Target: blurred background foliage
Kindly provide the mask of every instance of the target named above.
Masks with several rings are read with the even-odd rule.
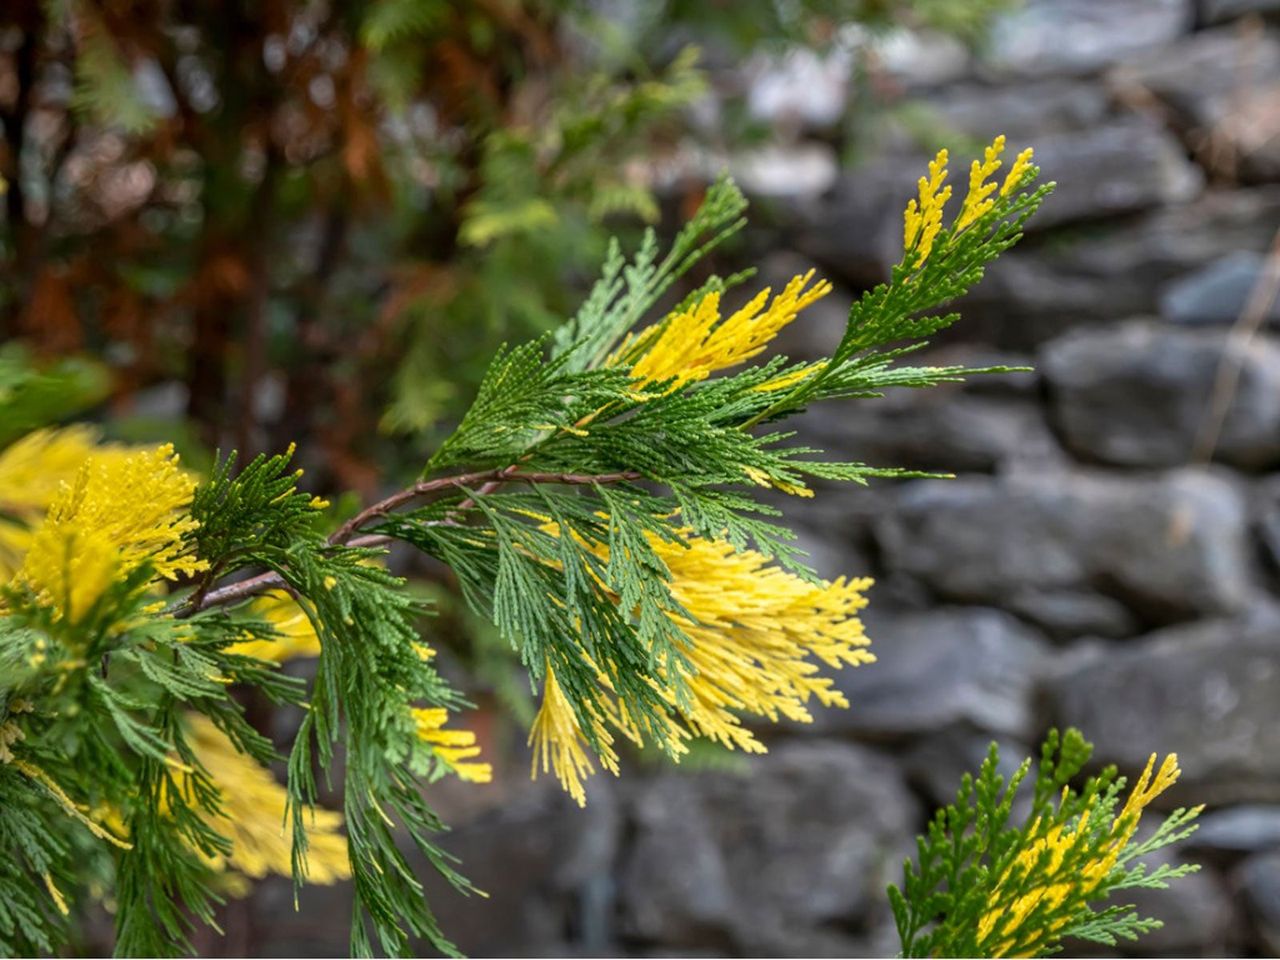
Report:
[[[858,30],[860,95],[872,113],[878,104],[875,46],[898,27],[934,28],[978,44],[988,18],[1005,0],[722,0],[718,2],[589,0],[377,0],[248,0],[182,4],[171,0],[12,0],[0,14],[0,171],[6,180],[0,279],[0,336],[21,341],[0,362],[64,365],[69,394],[46,399],[62,415],[75,405],[99,407],[119,435],[176,440],[198,464],[218,445],[251,453],[298,441],[315,487],[368,493],[413,469],[469,395],[476,376],[497,342],[536,334],[570,311],[598,265],[608,237],[675,220],[692,207],[729,149],[770,135],[732,91],[707,110],[705,62],[731,62],[800,44],[819,51]]]

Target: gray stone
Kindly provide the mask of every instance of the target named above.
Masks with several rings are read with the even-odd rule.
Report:
[[[1131,100],[1154,95],[1164,104],[1192,150],[1218,172],[1228,176],[1242,175],[1247,179],[1266,181],[1280,175],[1280,111],[1275,107],[1280,93],[1280,34],[1258,31],[1245,31],[1233,26],[1199,32],[1172,46],[1117,68],[1110,78],[1120,97]]]
[[[931,348],[917,355],[920,362],[932,365],[950,365],[981,369],[1004,367],[1021,369],[969,376],[961,385],[963,392],[974,395],[1019,397],[1038,400],[1041,390],[1041,379],[1034,365],[1034,357],[1030,354],[1005,350],[977,344],[954,343]]]
[[[876,664],[834,674],[836,685],[851,703],[848,710],[825,710],[815,714],[814,730],[877,738],[893,738],[939,730],[965,722],[980,730],[1014,736],[1032,727],[1032,693],[1048,662],[1050,648],[1041,635],[1004,611],[985,608],[941,608],[925,612],[883,615],[873,604],[865,617]]]
[[[1197,196],[1203,187],[1203,174],[1187,160],[1182,146],[1162,128],[1140,117],[1130,117],[1091,127],[1082,131],[1042,136],[1035,143],[1035,161],[1041,169],[1043,181],[1056,181],[1056,188],[1027,226],[1036,231],[1074,222],[1104,218],[1187,201]]]
[[[1189,0],[1034,0],[997,19],[992,29],[990,63],[998,69],[1019,75],[1043,76],[1050,73],[1079,74],[1091,72],[1132,54],[1170,42],[1191,26],[1193,11]]]
[[[1123,603],[1142,623],[1162,623],[1242,609],[1251,596],[1252,571],[1249,563],[1244,504],[1237,488],[1218,476],[1187,468],[1152,479],[1119,478],[1080,473],[1047,472],[986,479],[970,478],[952,481],[918,480],[902,486],[896,509],[882,517],[875,530],[886,567],[918,578],[943,599],[994,605],[1017,604],[1018,598],[1043,592],[1078,591],[1097,593]]]
[[[1217,144],[1209,147],[1207,163],[1226,176],[1237,177],[1243,182],[1266,183],[1280,179],[1280,83],[1264,91],[1251,91],[1214,132],[1232,151],[1220,160],[1211,152]]]
[[[898,29],[877,35],[871,31],[865,31],[865,42],[872,48],[879,68],[886,77],[907,88],[936,87],[955,82],[969,71],[972,63],[971,52],[959,38],[935,31]]]
[[[1280,189],[1270,187],[1207,193],[1191,204],[1169,207],[1102,231],[1097,225],[1054,232],[1050,242],[1038,243],[1027,240],[989,266],[984,279],[957,306],[964,318],[946,335],[1017,350],[1037,345],[1071,327],[1156,313],[1159,292],[1170,282],[1221,258],[1226,251],[1263,251],[1271,245],[1280,217]],[[839,257],[823,261],[839,271]],[[834,234],[827,249],[834,250]]]
[[[1200,816],[1198,829],[1185,843],[1190,848],[1237,853],[1252,853],[1280,847],[1280,806],[1247,804],[1210,812]]]
[[[227,952],[200,951],[198,955],[209,957],[249,954],[248,948],[234,946],[235,934],[252,936],[252,955],[262,957],[301,957],[316,958],[349,956],[349,928],[354,896],[351,882],[344,882],[332,885],[306,885],[295,900],[292,879],[280,876],[270,876],[255,883],[250,898],[230,903],[228,910],[246,911],[249,917],[227,917],[223,921],[230,935],[225,942],[214,941],[215,950],[220,947]],[[433,908],[446,909],[461,896],[455,894],[451,901],[433,901]]]
[[[998,135],[1005,134],[1012,156],[1023,146],[1037,144],[1046,135],[1080,131],[1108,122],[1116,113],[1106,87],[1092,80],[1057,79],[1044,81],[1029,80],[1015,85],[994,85],[967,77],[913,96],[877,119],[874,137],[865,137],[858,142],[860,163],[889,156],[908,157],[945,145],[954,150],[987,144]]]
[[[1262,336],[1237,349],[1225,331],[1178,329],[1138,320],[1112,328],[1075,331],[1046,345],[1041,354],[1041,368],[1049,389],[1052,417],[1067,448],[1085,460],[1122,466],[1167,467],[1187,463],[1195,454],[1210,411],[1225,351],[1232,350],[1230,363],[1240,372],[1214,444],[1214,458],[1247,469],[1264,469],[1280,461],[1280,345]]]
[[[177,421],[183,418],[189,402],[189,390],[185,384],[171,380],[137,391],[130,399],[129,414],[141,420],[170,421]]]
[[[899,390],[868,402],[855,399],[841,404],[817,404],[795,421],[802,435],[826,451],[875,465],[944,472],[992,472],[1013,462],[1041,462],[1062,457],[1038,403],[1027,399],[965,393],[957,383],[926,390]]]
[[[1265,955],[1275,955],[1280,953],[1280,853],[1267,853],[1251,857],[1242,864],[1236,876],[1245,906],[1256,928]]]
[[[874,526],[885,512],[894,510],[897,485],[889,483],[873,483],[857,491],[857,496],[838,496],[837,491],[849,492],[838,485],[814,482],[817,493],[814,498],[799,498],[778,494],[768,501],[780,509],[784,509],[788,518],[828,538],[835,547],[842,549],[851,542],[860,553],[877,554],[878,550],[872,535]],[[877,592],[882,584],[877,583]],[[770,495],[762,491],[766,498]]]
[[[1120,600],[1082,588],[1030,589],[1022,590],[1008,597],[1004,604],[1009,610],[1037,624],[1055,640],[1068,641],[1086,635],[1113,638],[1123,638],[1140,633],[1140,623],[1133,613]]]
[[[579,810],[552,781],[529,784],[525,768],[513,786],[496,782],[487,789],[506,794],[478,796],[471,784],[470,803],[495,804],[487,812],[467,819],[459,812],[447,818],[455,828],[437,838],[441,845],[462,860],[458,869],[489,896],[464,896],[450,886],[404,838],[403,851],[447,935],[468,956],[604,956],[614,951],[613,880],[621,825],[619,806],[610,782],[598,777],[590,786],[590,804]],[[302,890],[299,911],[295,911],[292,884],[287,877],[272,877],[255,885],[253,896],[246,903],[252,914],[254,956],[346,956],[353,895],[351,882],[328,886],[309,885]],[[425,942],[416,944],[420,956],[435,953]],[[434,807],[442,784],[431,787]]]
[[[778,955],[838,955],[885,946],[869,930],[888,926],[882,888],[896,873],[920,812],[893,764],[863,747],[817,743],[780,745],[766,757],[749,759],[742,772],[673,773],[633,786],[634,838],[620,876],[619,907],[623,934],[651,947]]]
[[[735,906],[734,879],[724,858],[724,853],[712,838],[713,824],[702,810],[697,780],[668,779],[645,785],[636,803],[637,837],[623,865],[621,893],[622,925],[626,936],[659,943],[677,944],[696,948],[724,946],[731,936]]]
[[[964,137],[984,143],[1003,133],[1013,149],[1017,145],[1037,145],[1044,135],[1074,132],[1104,125],[1110,114],[1110,105],[1106,90],[1096,82],[1053,80],[1002,86],[979,84],[953,85],[930,94],[927,100],[919,101],[919,107],[936,117],[938,126],[947,133],[947,138]]]
[[[846,106],[855,59],[854,51],[845,45],[839,44],[825,54],[802,48],[794,48],[778,54],[763,54],[752,58],[745,68],[746,82],[745,98],[748,110],[754,118],[787,130],[833,127],[840,121]]]
[[[1280,725],[1275,724],[1275,708],[1280,699],[1280,621],[1272,615],[1229,621],[1211,621],[1167,629],[1072,665],[1046,683],[1047,706],[1054,723],[1080,727],[1095,744],[1097,763],[1116,763],[1123,772],[1137,774],[1151,753],[1177,752],[1183,775],[1167,801],[1171,804],[1190,801],[1217,804],[1280,801]]]
[[[1272,475],[1259,481],[1255,488],[1251,499],[1254,510],[1255,528],[1272,575],[1280,574],[1280,476]]]
[[[444,929],[465,954],[473,956],[508,955],[517,944],[524,955],[563,955],[571,942],[578,951],[594,956],[609,948],[616,934],[613,928],[613,880],[622,825],[620,806],[609,778],[596,777],[589,785],[589,804],[580,810],[549,777],[534,785],[524,784],[499,807],[454,827],[439,843],[460,859],[462,872],[489,897],[460,897],[423,862],[417,872],[424,879],[430,901],[447,921]]]
[[[872,562],[856,545],[843,543],[832,537],[830,529],[817,529],[804,523],[799,511],[797,511],[797,522],[793,528],[797,536],[796,545],[805,553],[805,562],[823,578],[832,579],[842,576],[860,577],[868,575],[873,568]]]
[[[1158,97],[1175,112],[1175,117],[1185,126],[1210,128],[1216,126],[1240,95],[1258,87],[1269,88],[1280,80],[1280,39],[1274,33],[1242,31],[1233,26],[1197,32],[1170,46],[1118,66],[1108,76],[1109,83],[1123,92],[1134,85]]]
[[[1236,323],[1242,315],[1262,272],[1265,259],[1262,254],[1251,251],[1237,251],[1226,255],[1204,267],[1174,281],[1162,291],[1159,302],[1161,316],[1176,323],[1191,325],[1224,325]],[[1280,324],[1280,298],[1268,309],[1267,320],[1270,325]]]
[[[838,162],[834,149],[829,144],[813,141],[804,141],[797,143],[774,143],[738,155],[731,161],[730,169],[747,196],[791,201],[823,195],[834,185],[838,177]]]

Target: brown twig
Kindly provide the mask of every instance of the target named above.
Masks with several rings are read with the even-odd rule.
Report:
[[[331,535],[328,542],[333,546],[368,547],[381,546],[391,542],[393,538],[379,534],[357,535],[364,526],[416,500],[444,490],[464,488],[479,484],[476,496],[493,492],[506,482],[542,483],[570,485],[606,484],[638,479],[640,474],[632,471],[598,474],[540,472],[519,472],[518,466],[509,466],[501,469],[466,473],[419,482],[367,507],[348,520]],[[209,591],[195,597],[180,614],[186,616],[213,606],[235,602],[285,585],[284,579],[277,573],[268,572]],[[460,503],[456,509],[461,510],[474,505],[474,498],[470,497]]]
[[[436,492],[445,489],[500,482],[504,476],[509,476],[513,472],[510,467],[499,470],[475,472],[419,482],[367,507],[350,518],[331,535],[330,542],[336,544],[346,544],[360,529],[371,521],[385,516],[408,503]]]

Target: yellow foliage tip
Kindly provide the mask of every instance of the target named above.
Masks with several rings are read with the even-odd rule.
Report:
[[[71,482],[63,485],[48,507],[48,513],[32,535],[30,545],[15,580],[35,593],[40,603],[73,622],[79,620],[115,581],[148,562],[158,577],[171,580],[207,569],[208,563],[189,554],[185,538],[199,526],[187,513],[196,484],[195,477],[179,467],[179,458],[169,444],[135,453],[92,455],[82,463]]]
[[[11,762],[15,769],[43,787],[65,812],[83,825],[95,836],[119,848],[127,850],[132,849],[132,844],[118,838],[84,814],[59,785],[42,769],[25,761],[15,759]]]
[[[996,190],[997,186],[995,182],[987,182],[1003,164],[1000,158],[1005,146],[1005,136],[999,135],[985,150],[981,162],[975,159],[971,164],[967,194],[954,226],[957,231],[963,230],[991,210],[995,202],[990,197]]]
[[[1021,186],[1028,172],[1032,167],[1032,162],[1034,154],[1033,148],[1028,147],[1019,153],[1005,178],[1000,191],[1002,197],[1008,195]]]
[[[200,762],[219,789],[221,808],[217,813],[201,812],[208,826],[233,842],[229,855],[200,855],[216,869],[258,879],[272,873],[284,876],[292,875],[292,818],[285,816],[289,800],[285,788],[277,782],[269,770],[235,748],[234,744],[203,715],[191,713],[186,718],[190,742]],[[346,839],[339,831],[342,815],[330,810],[312,809],[307,831],[308,851],[304,873],[309,882],[328,885],[351,876]],[[178,788],[181,793],[189,789],[181,778]]]
[[[128,456],[129,451],[124,447],[98,445],[98,433],[93,428],[83,425],[75,425],[60,429],[40,429],[29,433],[0,452],[0,489],[6,510],[28,520],[43,514],[66,485],[72,482],[83,465],[92,456],[118,460]]]
[[[275,635],[269,638],[249,637],[230,648],[230,652],[279,663],[293,659],[318,656],[321,651],[321,644],[311,620],[294,599],[282,589],[269,592],[254,600],[247,612],[249,617],[268,622],[274,630]]]
[[[1134,785],[1124,807],[1116,819],[1114,828],[1119,846],[1123,846],[1134,835],[1143,810],[1156,798],[1175,784],[1181,774],[1176,754],[1170,753],[1156,771],[1157,754],[1152,753],[1142,774]]]
[[[678,758],[688,737],[699,735],[730,749],[763,754],[765,746],[743,722],[744,715],[774,721],[810,722],[812,701],[824,707],[847,707],[849,702],[822,671],[874,662],[858,612],[865,606],[870,579],[840,579],[827,583],[810,583],[773,564],[758,552],[736,549],[727,542],[686,535],[678,544],[650,535],[650,547],[669,571],[672,599],[691,616],[670,614],[676,627],[689,639],[683,695],[677,697],[674,679],[661,670],[653,679],[669,709],[648,732],[661,750]],[[533,775],[552,770],[575,802],[585,804],[584,781],[594,770],[587,744],[596,745],[601,765],[617,774],[618,757],[613,745],[615,732],[643,746],[640,730],[605,679],[572,703],[554,671],[548,667],[542,702],[528,740],[533,749]],[[608,548],[596,544],[594,551],[607,563]],[[581,724],[591,723],[589,738]]]
[[[50,896],[59,912],[64,916],[68,916],[70,911],[64,896],[54,882],[52,876],[46,871],[40,874]]]
[[[449,713],[443,708],[414,708],[412,713],[417,725],[417,734],[420,740],[430,745],[435,754],[445,766],[462,780],[477,783],[488,783],[492,781],[492,767],[489,763],[474,761],[481,751],[476,735],[473,731],[462,729],[444,730]]]
[[[789,482],[770,477],[766,472],[757,468],[748,466],[743,468],[744,474],[754,483],[759,486],[778,490],[789,495],[805,498],[811,498],[815,495],[812,490],[802,484]]]
[[[543,773],[553,771],[563,788],[580,807],[586,805],[585,779],[594,773],[594,767],[588,754],[585,740],[573,707],[564,693],[552,667],[547,664],[542,702],[531,728],[528,743],[533,749],[531,776],[536,779],[540,769]],[[612,748],[613,738],[599,718],[593,715],[593,731],[601,747],[601,764],[616,775],[619,769],[617,754]]]
[[[688,383],[705,380],[714,373],[739,365],[761,354],[780,331],[796,319],[799,313],[833,290],[827,280],[814,280],[814,270],[795,277],[770,301],[770,288],[763,289],[745,305],[727,318],[720,317],[721,295],[717,292],[708,293],[687,310],[669,316],[659,324],[637,336],[629,337],[607,362],[611,367],[631,363],[631,376],[638,387],[662,383],[674,390]]]
[[[921,177],[918,182],[918,198],[909,202],[904,215],[904,250],[918,249],[920,263],[926,259],[941,228],[943,211],[952,193],[950,186],[943,186],[947,176],[948,151],[943,147],[929,164],[928,177]]]
[[[20,727],[12,720],[0,725],[0,763],[9,763],[15,758],[11,749],[12,745],[25,739],[25,735]]]
[[[1033,150],[1029,147],[1018,154],[1003,181],[998,184],[993,178],[1003,164],[1002,156],[1006,146],[1006,137],[1000,134],[985,148],[981,159],[974,159],[970,166],[966,196],[950,229],[956,234],[978,222],[995,207],[996,197],[1006,197],[1024,185],[1032,168]],[[944,208],[952,194],[951,187],[943,184],[947,176],[948,151],[943,148],[929,164],[927,177],[921,177],[918,182],[918,196],[909,201],[904,212],[903,248],[905,253],[915,252],[917,267],[928,258],[943,227]]]
[[[804,365],[765,381],[751,389],[756,392],[774,392],[788,389],[806,380],[811,376],[821,372],[827,365],[827,361],[819,361]]]

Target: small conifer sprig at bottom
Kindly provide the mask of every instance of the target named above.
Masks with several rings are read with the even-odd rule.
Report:
[[[436,840],[442,825],[428,803],[430,782],[448,774],[479,784],[493,776],[472,733],[450,721],[467,704],[443,679],[421,634],[424,606],[386,566],[386,544],[403,541],[448,566],[469,606],[493,623],[543,697],[530,734],[535,774],[549,769],[580,804],[596,767],[619,773],[625,742],[679,759],[696,739],[754,753],[765,750],[751,723],[810,720],[815,708],[848,706],[828,672],[873,662],[859,617],[869,580],[818,578],[760,491],[815,497],[818,486],[910,473],[828,458],[779,425],[814,402],[879,396],[887,387],[924,387],[992,370],[908,365],[903,359],[957,316],[939,311],[980,279],[985,265],[1014,243],[1047,192],[1024,150],[999,180],[1003,137],[973,163],[960,211],[948,221],[947,153],[937,155],[905,215],[903,255],[887,280],[854,303],[843,338],[828,358],[799,364],[765,353],[771,340],[831,287],[809,273],[727,312],[725,300],[750,274],[708,279],[664,315],[649,314],[678,278],[741,225],[745,199],[729,180],[718,181],[664,256],[651,233],[628,263],[615,244],[581,311],[544,340],[498,351],[470,409],[413,483],[338,523],[329,503],[300,491],[290,453],[240,464],[226,456],[203,478],[184,470],[170,448],[140,450],[100,444],[86,427],[37,430],[0,451],[0,954],[55,953],[69,941],[73,919],[92,901],[112,901],[121,955],[189,953],[193,926],[213,923],[217,905],[269,871],[291,875],[296,887],[351,878],[355,897],[350,939],[353,953],[411,954],[423,941],[453,953],[404,851],[411,846],[460,891],[471,889]],[[1103,826],[1116,796],[1100,780],[1093,807],[1043,807],[1018,852],[1012,834],[997,836],[1000,871],[979,907],[965,900],[972,941],[946,940],[974,950],[1030,950],[1023,929],[1115,936],[1138,929],[1106,911],[1091,919],[1045,914],[1079,898],[1056,880],[1031,886],[1050,862],[1078,864],[1077,846],[1094,853],[1091,894],[1108,886],[1133,847],[1128,827]],[[284,757],[246,718],[241,692],[249,690],[299,711],[299,728]],[[906,910],[909,953],[952,896],[910,874],[894,908]],[[315,659],[308,684],[277,668],[294,656]],[[319,807],[319,777],[340,788],[341,810]],[[1054,771],[1068,769],[1080,751],[1066,748]],[[269,765],[280,760],[288,774],[281,785]],[[922,852],[921,878],[937,874]]]
[[[1119,891],[1136,888],[1166,888],[1171,881],[1197,870],[1197,865],[1162,863],[1150,872],[1140,858],[1190,836],[1202,807],[1174,809],[1155,829],[1138,836],[1145,809],[1177,781],[1180,771],[1173,753],[1157,766],[1154,754],[1121,803],[1126,782],[1113,766],[1085,779],[1078,790],[1071,785],[1091,758],[1092,746],[1078,730],[1049,731],[1032,785],[1029,808],[1018,824],[1011,821],[1018,792],[1031,774],[1031,759],[1024,761],[1007,781],[998,772],[1000,753],[994,742],[976,778],[966,774],[954,802],[937,812],[926,835],[917,838],[918,858],[906,862],[903,886],[888,888],[904,957],[1039,957],[1058,952],[1063,939],[1074,938],[1112,946],[1162,926],[1159,920],[1141,917],[1132,905],[1106,902]]]

